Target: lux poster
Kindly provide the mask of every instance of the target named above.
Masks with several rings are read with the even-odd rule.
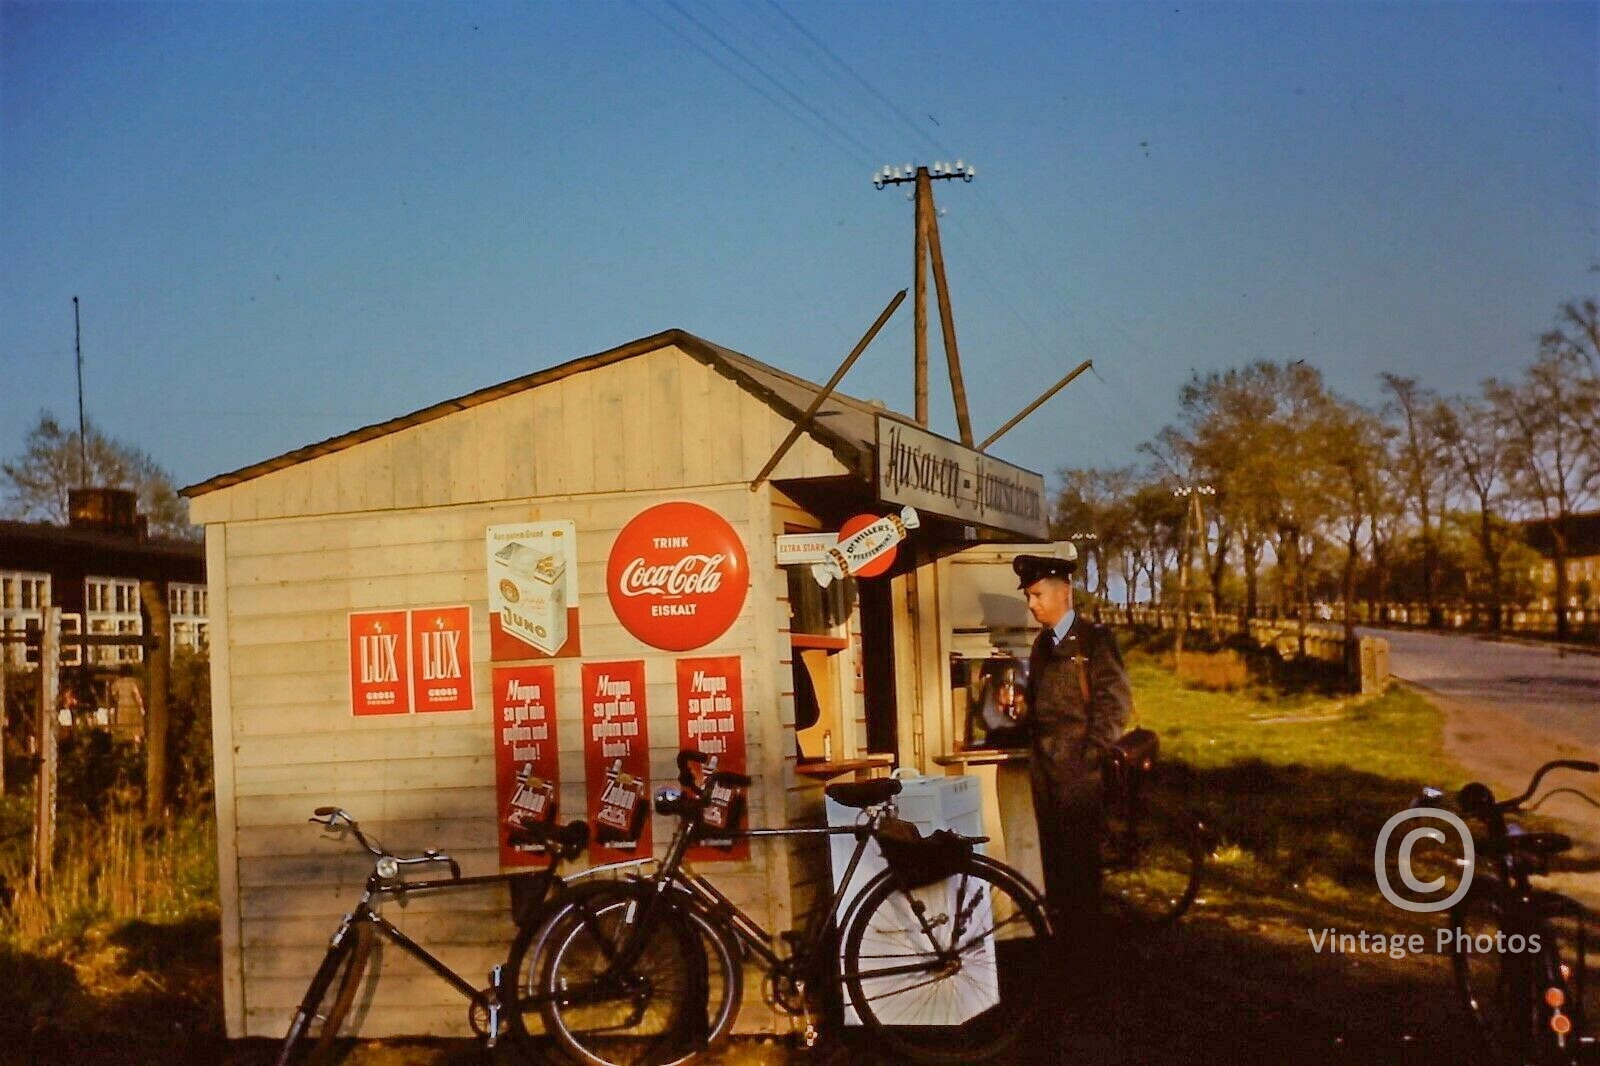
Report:
[[[676,662],[679,735],[679,749],[695,750],[716,758],[718,769],[747,774],[746,739],[742,691],[741,658],[736,656],[682,659]],[[744,860],[749,856],[748,840],[740,839],[727,846],[701,845],[689,850],[690,860]]]
[[[415,712],[473,710],[471,631],[471,613],[469,605],[411,611],[409,616],[411,636],[412,689]]]
[[[492,662],[579,656],[578,594],[575,522],[568,520],[490,526],[486,532],[490,646]]]
[[[407,612],[403,610],[352,612],[348,619],[348,627],[352,713],[357,716],[411,713],[411,700]]]
[[[651,842],[648,723],[645,693],[645,666],[642,660],[583,664],[581,669],[583,708],[582,718],[588,816],[591,824],[591,857],[598,863],[650,856]]]
[[[513,825],[537,822],[553,826],[558,821],[559,765],[556,723],[554,666],[543,665],[492,668],[498,837],[501,866],[534,866],[542,849],[535,846],[513,847],[507,837]]]

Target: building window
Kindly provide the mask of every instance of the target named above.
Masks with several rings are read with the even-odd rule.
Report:
[[[44,573],[16,571],[0,571],[0,629],[10,632],[39,631],[43,623],[43,610],[52,603],[50,575]],[[6,642],[3,646],[7,662],[20,667],[25,663],[26,651],[24,645]]]
[[[137,580],[91,576],[85,579],[85,622],[90,633],[138,635],[143,633]],[[92,646],[89,657],[93,664],[111,664],[143,661],[143,648],[137,645]]]
[[[197,652],[206,650],[208,623],[207,615],[208,601],[207,589],[204,585],[174,582],[169,585],[168,595],[172,629],[172,645],[174,649],[187,648]]]

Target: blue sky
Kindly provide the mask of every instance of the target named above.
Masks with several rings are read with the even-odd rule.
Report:
[[[75,417],[72,296],[81,297],[89,417],[190,483],[380,419],[675,326],[822,382],[897,289],[911,285],[912,209],[901,190],[874,191],[868,179],[880,165],[967,159],[978,179],[935,187],[975,431],[980,439],[1085,357],[1099,373],[1081,378],[994,448],[997,455],[1036,470],[1126,462],[1173,414],[1188,375],[1263,358],[1311,360],[1343,394],[1372,403],[1381,370],[1411,374],[1449,394],[1524,365],[1562,300],[1600,290],[1597,4],[969,4],[707,2],[527,3],[0,3],[0,455],[15,455],[40,408]],[[844,382],[845,391],[912,407],[910,301]],[[955,434],[931,298],[934,429]]]

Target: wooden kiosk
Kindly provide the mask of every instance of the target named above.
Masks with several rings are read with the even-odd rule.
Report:
[[[681,331],[669,331],[503,383],[189,486],[192,519],[205,527],[209,579],[225,1012],[229,1036],[280,1036],[338,918],[355,898],[368,868],[360,854],[306,824],[314,806],[343,805],[397,850],[446,849],[476,874],[528,861],[505,843],[507,804],[538,779],[566,819],[590,813],[608,778],[668,782],[680,743],[711,743],[755,777],[750,818],[757,823],[821,821],[821,784],[830,776],[898,766],[933,774],[960,743],[950,684],[949,554],[987,538],[1043,539],[1043,479],[919,428],[912,419],[820,387]],[[489,973],[512,936],[507,899],[490,892],[412,903],[392,917],[462,973]],[[784,538],[832,534],[853,516],[893,514],[909,504],[923,519],[885,575],[821,586]],[[357,1010],[363,1036],[468,1033],[460,1000],[407,958],[377,959],[378,984]],[[715,874],[768,928],[783,929],[826,882],[826,855],[755,846]],[[664,846],[667,828],[645,820],[634,845],[591,853],[596,863]],[[763,480],[751,481],[799,423],[804,429]],[[740,1024],[757,1030],[787,1024],[750,1008]]]

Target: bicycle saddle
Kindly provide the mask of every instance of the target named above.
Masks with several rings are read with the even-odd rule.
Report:
[[[1536,855],[1552,855],[1570,850],[1574,843],[1568,835],[1554,832],[1513,833],[1501,839],[1484,840],[1478,846],[1480,851],[1489,856],[1503,855],[1512,852]]]
[[[589,828],[585,821],[576,820],[558,828],[544,823],[528,822],[512,827],[508,834],[508,842],[515,846],[542,845],[559,851],[562,858],[571,859],[581,853],[588,844]]]
[[[843,806],[860,809],[876,806],[885,802],[902,791],[902,782],[896,779],[886,778],[859,782],[828,784],[825,789],[826,796]]]

